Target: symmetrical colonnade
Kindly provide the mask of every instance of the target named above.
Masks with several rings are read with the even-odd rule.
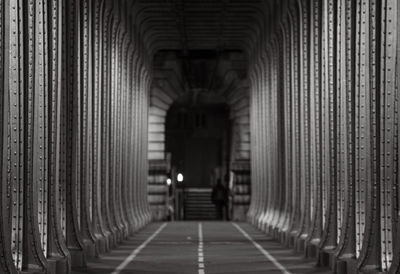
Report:
[[[273,233],[288,245],[293,245],[310,256],[317,256],[321,264],[329,264],[339,272],[356,273],[356,269],[368,272],[385,271],[396,273],[400,272],[399,173],[399,119],[400,41],[400,6],[396,0],[323,0],[302,0],[284,2],[270,15],[269,29],[265,31],[257,51],[250,60],[251,96],[252,172],[252,202],[248,217],[251,222],[265,231]]]
[[[144,226],[151,218],[147,200],[147,131],[148,89],[150,80],[148,55],[139,37],[140,33],[134,26],[134,18],[128,11],[134,10],[133,1],[77,0],[0,0],[0,7],[0,132],[1,170],[0,207],[0,273],[32,272],[37,273],[67,273],[72,266],[81,266],[85,264],[85,258],[109,250],[128,235]]]
[[[398,181],[399,161],[399,110],[400,6],[396,0],[295,0],[254,2],[249,1],[247,10],[257,15],[249,30],[249,39],[240,40],[249,56],[250,95],[244,80],[223,96],[231,108],[237,139],[233,139],[231,169],[242,182],[244,193],[248,193],[249,157],[251,162],[251,203],[247,219],[261,229],[273,234],[285,243],[318,258],[319,264],[329,264],[339,272],[400,271],[400,189]],[[162,122],[148,129],[148,116],[152,86],[150,114],[163,122],[169,105],[179,96],[179,91],[168,88],[168,73],[151,83],[152,55],[163,47],[162,32],[135,0],[0,0],[0,164],[1,168],[0,207],[0,273],[68,273],[72,266],[84,266],[86,258],[106,251],[151,220],[151,212],[147,200],[148,155],[156,155],[155,160],[164,160],[163,139],[147,150],[152,131],[164,127]],[[248,152],[248,100],[250,96],[251,158]],[[232,9],[244,4],[232,1]]]

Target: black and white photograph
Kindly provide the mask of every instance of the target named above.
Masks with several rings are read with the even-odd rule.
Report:
[[[400,0],[0,0],[0,274],[400,274]]]

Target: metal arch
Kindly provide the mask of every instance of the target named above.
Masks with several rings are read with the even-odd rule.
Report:
[[[90,146],[92,142],[92,107],[92,96],[91,92],[93,88],[91,80],[92,68],[92,52],[88,50],[92,47],[92,40],[90,20],[92,15],[89,11],[90,5],[88,0],[81,0],[80,7],[81,11],[79,15],[80,25],[80,34],[79,38],[80,44],[80,50],[79,55],[80,63],[78,68],[80,77],[79,81],[80,105],[80,148],[81,152],[79,156],[80,166],[79,191],[80,199],[79,212],[80,232],[82,239],[86,246],[91,246],[93,254],[93,246],[95,242],[94,232],[92,228],[93,218],[93,202],[92,197],[93,193],[92,166],[92,162],[93,152]]]
[[[394,156],[394,151],[398,150],[397,138],[398,134],[398,103],[397,105],[398,95],[395,90],[396,52],[396,36],[395,28],[397,23],[396,18],[398,18],[397,9],[396,5],[399,4],[395,1],[383,1],[381,9],[381,26],[380,35],[381,39],[380,66],[380,92],[379,104],[377,108],[380,116],[380,120],[379,135],[381,139],[379,146],[380,153],[379,162],[381,168],[379,173],[380,193],[380,201],[381,261],[381,266],[383,271],[389,270],[393,259],[393,231],[395,231],[395,225],[393,215],[397,211],[394,211],[395,199],[397,194],[394,186],[398,184],[396,156]]]
[[[78,1],[73,0],[70,5],[66,5],[66,28],[64,40],[66,44],[67,64],[66,73],[67,89],[66,102],[63,102],[66,108],[66,126],[67,130],[66,135],[66,164],[65,168],[66,182],[66,236],[68,248],[74,247],[75,252],[71,251],[71,256],[82,256],[83,246],[81,235],[79,233],[79,215],[77,205],[78,198],[77,193],[79,182],[76,172],[79,168],[78,153],[79,144],[77,139],[78,131],[77,125],[78,115],[78,96],[77,76],[75,72],[77,68],[77,45],[73,43],[78,35],[75,28],[76,24],[75,20],[76,16],[75,9]],[[75,262],[77,266],[83,265],[83,259],[79,262],[72,261],[72,266]]]
[[[395,90],[398,96],[400,89],[400,28],[400,20],[398,19],[400,12],[400,6],[396,1],[392,8],[393,8],[397,14],[396,25],[391,25],[392,28],[397,30],[396,37],[396,54],[397,60],[396,58],[395,77]],[[394,230],[393,235],[394,233],[393,240],[398,243],[400,239],[400,217],[397,212],[400,212],[400,188],[398,184],[394,184],[394,188],[393,189],[394,193],[392,193],[393,197],[397,203],[393,208],[393,220]],[[391,266],[389,270],[390,273],[395,273],[400,271],[400,259],[399,261],[400,248],[398,245],[394,245],[393,256],[393,260]],[[399,160],[397,164],[397,168],[399,171],[400,165]],[[397,141],[399,145],[399,140],[397,140]]]
[[[92,174],[93,178],[92,197],[92,203],[93,207],[91,228],[93,231],[95,243],[98,247],[98,252],[104,252],[108,249],[105,243],[106,236],[105,217],[102,213],[102,207],[99,201],[101,200],[102,194],[101,190],[102,186],[101,167],[100,168],[102,148],[101,145],[102,135],[101,129],[102,123],[101,119],[102,96],[101,81],[103,80],[102,73],[102,61],[101,41],[100,41],[102,25],[102,15],[105,8],[105,0],[99,0],[92,4],[94,11],[94,16],[92,13],[93,31],[92,42],[94,50],[92,54],[93,70],[92,76],[93,94],[93,109],[92,113],[93,117],[93,168]]]
[[[141,46],[139,45],[136,52],[136,58],[137,56],[135,67],[135,77],[137,80],[135,83],[136,98],[135,103],[135,140],[134,146],[136,153],[136,163],[141,157],[141,152],[140,148],[142,145],[141,143],[142,139],[140,133],[141,132],[142,106],[141,102],[142,98],[141,90],[143,80],[139,77],[142,73],[143,67],[143,60],[140,56]],[[141,166],[135,164],[134,170],[135,190],[135,197],[137,209],[138,218],[138,222],[141,227],[146,223],[146,215],[143,208],[143,201],[141,196],[143,188],[141,184],[140,185],[142,175],[140,171]]]
[[[366,2],[360,1],[356,4],[356,32],[359,33],[355,42],[355,61],[358,66],[355,71],[355,92],[360,96],[355,96],[354,101],[356,107],[355,112],[355,130],[354,134],[356,139],[355,146],[355,159],[356,165],[361,167],[355,171],[354,189],[355,235],[355,253],[356,257],[359,257],[362,245],[365,227],[366,186],[366,182],[370,177],[370,168],[366,168],[366,158],[364,153],[370,153],[370,146],[366,147],[364,142],[368,143],[370,136],[365,133],[368,124],[369,114],[366,113],[370,108],[369,104],[363,103],[369,101],[369,94],[365,95],[365,90],[369,90],[368,78],[365,78],[369,71],[367,73],[366,62],[367,58],[365,52],[366,49],[365,44],[368,40],[366,29],[368,28],[366,17],[367,19],[369,15],[369,11],[365,10],[366,6]],[[364,85],[367,84],[368,88]]]
[[[344,152],[342,156],[346,166],[342,166],[343,186],[339,185],[340,189],[338,193],[338,204],[346,203],[341,211],[343,215],[341,228],[338,226],[340,238],[336,252],[337,256],[340,257],[344,254],[348,255],[355,256],[355,243],[354,210],[354,175],[355,170],[354,165],[355,161],[354,148],[355,143],[354,113],[355,108],[353,95],[354,85],[354,49],[352,35],[355,31],[354,17],[355,13],[354,5],[354,1],[345,1],[343,8],[343,31],[346,35],[344,41],[340,41],[343,52],[345,58],[342,67],[345,71],[341,71],[341,78],[346,79],[346,84],[340,88],[340,99],[339,103],[341,111],[340,116],[341,126],[340,124],[341,138],[346,144],[345,148],[341,142],[340,147]]]
[[[146,6],[144,6],[137,11],[135,11],[135,18],[140,18],[142,17],[137,14],[141,14],[145,12],[146,12],[147,9],[151,9]],[[256,5],[252,10],[258,13],[260,13],[261,12]],[[140,23],[135,24],[138,25],[138,29],[144,30],[142,29],[144,29],[141,25],[143,20],[141,20]],[[147,47],[150,49],[150,52],[154,52],[154,51],[151,47]],[[252,52],[250,51],[252,50],[247,50],[248,53]],[[258,34],[255,34],[255,38],[257,35]],[[262,29],[262,28],[263,27],[259,28]],[[262,15],[261,17],[263,17]],[[146,18],[145,20],[147,20]],[[149,30],[148,32],[150,32]],[[256,41],[255,39],[254,41]],[[255,44],[254,42],[253,44]]]
[[[119,117],[120,121],[119,130],[121,135],[122,135],[119,146],[119,151],[120,157],[119,162],[120,168],[119,181],[120,187],[119,191],[120,201],[119,206],[119,210],[122,214],[121,215],[126,235],[129,235],[129,226],[128,217],[124,208],[123,203],[126,202],[126,197],[123,195],[126,193],[125,188],[126,179],[124,177],[124,168],[123,170],[124,162],[124,154],[125,152],[124,147],[126,147],[125,140],[125,133],[123,123],[125,119],[124,111],[125,107],[124,105],[126,102],[125,96],[126,90],[123,85],[126,81],[125,82],[124,76],[127,70],[125,66],[126,60],[125,56],[127,41],[127,33],[122,24],[122,33],[119,40],[120,48],[119,59],[120,57],[119,82],[119,87],[120,99],[119,97],[120,105]]]
[[[134,196],[134,187],[133,170],[131,166],[134,165],[134,161],[133,154],[134,156],[133,143],[134,141],[132,137],[135,129],[133,125],[134,118],[133,115],[134,93],[134,86],[133,79],[129,79],[129,126],[130,142],[128,146],[130,150],[129,165],[130,165],[129,171],[130,169],[129,176],[129,188],[128,192],[131,211],[132,217],[132,221],[131,219],[133,229],[137,228],[136,212]],[[135,59],[134,52],[134,43],[132,40],[129,49],[129,55],[128,59],[129,63],[129,75],[134,75],[134,63]]]
[[[278,59],[278,81],[276,97],[276,104],[277,108],[276,112],[277,134],[277,150],[278,162],[281,168],[278,169],[278,181],[283,182],[277,186],[279,187],[278,194],[279,195],[278,202],[278,208],[282,213],[278,217],[276,223],[276,227],[282,231],[287,218],[287,207],[286,190],[287,192],[286,183],[286,170],[287,168],[285,154],[285,140],[281,139],[286,139],[285,124],[285,117],[286,119],[284,99],[286,98],[285,93],[285,85],[286,67],[285,60],[286,32],[285,28],[286,20],[282,19],[279,26],[278,42],[279,44],[277,57]],[[280,136],[284,136],[284,138],[280,138]]]
[[[255,155],[258,151],[253,149],[253,153],[250,162],[250,168],[254,170],[254,171],[251,175],[251,187],[252,191],[250,197],[251,197],[251,201],[246,217],[249,222],[254,224],[254,212],[256,205],[255,200],[255,196],[257,189],[256,179],[256,174],[254,174],[258,171],[255,169]],[[250,136],[251,144],[252,148],[255,145],[254,140],[254,136],[255,130],[252,129],[256,128],[254,126],[254,118],[255,120],[254,113],[255,109],[254,104],[255,104],[254,95],[254,81],[254,67],[253,65],[249,71],[249,72],[250,92],[249,90],[250,98],[250,111],[249,115],[250,121]]]
[[[372,265],[378,266],[380,264],[379,259],[374,255],[377,254],[379,223],[373,220],[378,220],[377,213],[377,192],[376,187],[373,187],[370,182],[376,182],[376,167],[374,167],[373,162],[377,157],[376,146],[368,146],[372,143],[376,143],[376,131],[374,126],[376,119],[376,112],[374,111],[376,107],[376,69],[374,65],[374,61],[373,53],[376,49],[376,42],[374,37],[376,36],[376,22],[370,19],[376,14],[376,9],[375,0],[364,1],[360,4],[361,14],[360,19],[361,23],[360,30],[361,34],[359,39],[360,45],[359,54],[360,64],[359,87],[360,93],[358,101],[360,116],[358,119],[359,127],[358,135],[361,137],[359,147],[359,157],[360,167],[358,182],[361,185],[356,186],[356,193],[361,192],[356,197],[356,205],[357,207],[356,216],[361,216],[356,219],[356,225],[357,229],[356,234],[357,239],[356,248],[359,249],[358,265],[359,269],[368,269]],[[364,229],[362,226],[361,209],[365,210]],[[366,199],[364,208],[362,204],[362,198]],[[368,153],[371,157],[365,157],[363,153]],[[365,99],[369,104],[362,104]],[[363,198],[361,191],[366,192]],[[361,81],[364,79],[370,79],[367,81]],[[364,189],[360,186],[364,183]],[[363,142],[366,142],[365,147]]]
[[[250,122],[251,126],[251,144],[253,153],[251,165],[253,170],[251,181],[252,184],[251,203],[248,214],[248,218],[251,223],[255,224],[256,220],[255,216],[259,206],[259,203],[257,194],[260,194],[260,185],[259,174],[260,170],[257,165],[258,163],[256,159],[258,159],[259,153],[257,149],[257,142],[259,133],[256,129],[255,125],[257,124],[257,113],[258,109],[257,105],[258,99],[256,92],[257,92],[257,69],[256,62],[255,58],[251,58],[250,61],[249,76],[252,88],[250,90],[251,106],[251,110],[250,114],[251,120]]]
[[[146,79],[146,67],[148,64],[143,60],[139,76],[140,82],[140,89],[141,101],[140,108],[141,110],[140,115],[141,121],[145,120],[145,123],[140,123],[139,132],[141,132],[140,139],[141,143],[139,152],[142,159],[146,157],[147,153],[147,132],[146,125],[147,127],[148,107],[148,98],[147,91],[145,90],[147,82]],[[139,197],[140,197],[142,213],[143,221],[145,224],[151,220],[151,213],[150,213],[147,201],[147,178],[148,170],[144,168],[146,167],[145,161],[142,161],[140,167],[140,175],[138,183],[140,187]]]
[[[131,122],[132,126],[131,146],[132,151],[137,151],[136,146],[136,142],[137,136],[136,138],[137,126],[137,87],[136,75],[138,59],[136,48],[134,48],[132,53],[131,62],[131,75],[136,76],[131,79],[131,91],[132,95],[131,104],[132,105]],[[137,195],[137,184],[133,184],[131,192],[132,198],[132,204],[134,211],[135,217],[134,222],[138,228],[141,222],[139,214],[138,200]],[[133,183],[136,182],[136,168],[132,166],[131,171],[131,180]],[[132,163],[135,163],[137,160],[137,156],[135,152],[132,156]]]
[[[0,83],[6,92],[1,92],[0,99],[0,142],[1,158],[0,163],[1,173],[1,178],[2,182],[7,182],[6,184],[2,183],[0,190],[0,199],[1,205],[0,214],[0,218],[9,220],[12,213],[8,206],[10,204],[9,191],[10,178],[8,168],[10,159],[9,152],[8,138],[10,126],[8,122],[10,115],[11,105],[11,99],[14,95],[9,92],[14,84],[11,80],[14,72],[8,70],[11,66],[15,66],[15,58],[10,54],[11,50],[4,39],[6,36],[7,29],[4,23],[14,17],[13,13],[10,6],[6,5],[5,1],[0,1],[0,56],[1,63],[5,65],[0,67]],[[1,238],[0,243],[0,268],[6,273],[17,273],[11,248],[11,232],[12,226],[11,222],[1,222],[0,227],[0,234]],[[11,34],[8,39],[13,39]]]
[[[117,116],[119,107],[119,103],[118,98],[119,94],[118,87],[118,75],[119,71],[117,66],[118,62],[118,47],[117,43],[120,33],[119,25],[120,27],[120,19],[115,13],[118,8],[117,6],[113,5],[113,14],[110,25],[110,60],[111,71],[110,80],[110,99],[109,103],[110,111],[110,145],[109,149],[110,157],[109,186],[110,197],[109,198],[109,203],[111,214],[111,218],[116,234],[117,242],[125,236],[125,232],[121,216],[121,212],[119,211],[118,204],[120,200],[119,195],[118,165],[117,158],[119,156],[118,149],[119,134],[117,121],[119,121]]]
[[[279,226],[280,226],[282,231],[288,231],[291,224],[292,214],[292,194],[290,190],[292,189],[292,166],[290,152],[291,154],[291,145],[289,136],[291,135],[291,119],[289,119],[291,112],[291,98],[290,94],[291,88],[291,43],[289,18],[287,16],[282,23],[281,29],[282,33],[282,59],[283,61],[282,65],[283,75],[283,102],[281,102],[281,106],[283,114],[283,135],[285,136],[283,144],[283,157],[282,157],[285,168],[283,173],[285,177],[281,180],[284,181],[285,187],[284,196],[285,194],[284,203],[284,215]]]
[[[333,140],[336,138],[335,123],[335,111],[336,109],[334,96],[336,89],[336,82],[335,60],[336,54],[335,50],[336,44],[335,38],[336,32],[336,20],[335,11],[336,13],[335,1],[327,0],[326,3],[328,27],[327,28],[327,42],[328,46],[327,55],[327,71],[328,79],[326,79],[327,83],[327,95],[326,107],[328,110],[329,115],[327,127],[328,127],[327,138],[329,139],[328,144],[329,148],[328,157],[329,166],[328,169],[329,173],[327,175],[330,185],[328,189],[325,223],[322,239],[320,246],[320,248],[329,252],[335,248],[337,235],[336,222],[336,184],[332,182],[336,182],[336,144]]]
[[[300,137],[300,153],[301,157],[300,166],[301,168],[300,179],[302,187],[302,193],[299,194],[302,196],[303,203],[301,203],[301,208],[302,212],[300,222],[300,227],[298,237],[305,239],[308,235],[309,231],[310,219],[309,212],[310,214],[309,193],[309,150],[309,123],[308,119],[309,115],[309,108],[308,101],[309,103],[308,93],[309,89],[308,78],[309,71],[308,56],[307,42],[309,38],[307,30],[308,30],[308,10],[304,3],[308,4],[308,1],[303,1],[299,11],[300,30],[299,37],[300,51],[302,55],[300,59],[299,58],[301,71],[299,73],[299,77],[300,83],[299,87],[300,97]]]
[[[44,178],[46,169],[46,158],[44,154],[45,139],[46,141],[45,130],[47,125],[44,101],[46,97],[46,91],[44,87],[44,81],[45,73],[43,70],[43,46],[44,42],[43,31],[43,19],[38,17],[43,9],[43,1],[30,1],[24,5],[24,13],[27,19],[26,25],[27,29],[26,38],[30,38],[24,53],[25,57],[23,61],[24,66],[23,70],[24,74],[29,76],[23,88],[23,99],[19,103],[20,110],[23,115],[22,120],[24,124],[19,130],[24,139],[22,149],[24,156],[22,160],[24,187],[24,211],[23,226],[24,240],[32,244],[27,246],[25,241],[22,253],[22,260],[21,269],[29,268],[31,266],[41,269],[46,269],[47,262],[42,249],[46,250],[46,239],[41,243],[40,230],[47,230],[47,221],[43,219],[43,226],[39,226],[39,218],[41,211],[45,209],[47,215],[47,209],[44,201],[39,209],[39,190],[35,188],[35,185],[41,185],[43,192],[47,185],[46,178]],[[44,197],[47,199],[47,192]],[[34,58],[37,53],[38,57]]]
[[[328,89],[329,91],[328,76],[328,30],[327,1],[321,3],[320,13],[322,28],[320,33],[321,35],[321,53],[320,51],[321,59],[321,90],[320,107],[322,115],[321,120],[321,190],[321,226],[322,230],[326,227],[327,219],[328,190],[329,182],[329,106],[329,96]],[[321,232],[320,247],[322,242],[323,232]]]
[[[280,83],[281,85],[280,76],[280,63],[281,51],[280,42],[281,37],[279,32],[276,32],[271,40],[270,49],[272,67],[270,72],[271,74],[271,83],[272,83],[269,101],[270,100],[271,111],[270,116],[272,127],[270,138],[272,157],[276,159],[277,161],[270,160],[271,164],[271,182],[272,188],[271,205],[272,213],[269,222],[271,229],[279,229],[277,226],[281,209],[281,184],[273,184],[274,181],[280,181],[280,169],[278,169],[278,163],[280,159],[279,150],[278,112],[278,94],[280,91]]]
[[[321,164],[322,152],[324,148],[321,146],[323,133],[321,128],[322,124],[321,83],[321,28],[321,6],[319,1],[312,1],[310,8],[310,70],[309,80],[310,88],[310,128],[311,136],[310,141],[311,175],[311,185],[310,189],[311,193],[311,215],[311,226],[310,233],[307,240],[317,247],[321,239],[322,229],[322,194],[321,187],[323,174],[322,173]]]
[[[250,109],[251,107],[250,116],[250,125],[251,129],[250,133],[251,143],[253,154],[251,160],[251,167],[254,171],[251,174],[251,186],[252,190],[251,195],[251,203],[247,215],[248,221],[254,224],[255,220],[254,219],[255,212],[257,205],[256,197],[256,193],[258,193],[258,170],[256,167],[256,163],[255,158],[257,154],[257,150],[255,146],[256,144],[255,140],[257,131],[255,130],[256,118],[256,112],[255,101],[256,103],[255,94],[255,80],[256,82],[255,75],[255,68],[256,67],[252,66],[249,72],[249,78],[251,83],[250,94]]]
[[[249,216],[253,224],[255,224],[259,221],[257,219],[259,210],[262,205],[260,202],[260,196],[263,192],[261,186],[261,182],[259,174],[262,169],[259,166],[261,162],[259,150],[255,149],[253,154],[254,164],[254,177],[251,181],[255,183],[252,186],[253,191],[252,194],[252,203],[253,207],[250,208],[249,212]],[[260,101],[258,96],[261,91],[258,87],[258,82],[259,80],[257,76],[259,68],[254,64],[254,70],[252,74],[253,87],[254,87],[252,95],[254,97],[252,109],[254,114],[252,118],[253,122],[253,129],[255,125],[260,123],[258,121],[260,118],[258,114],[259,112],[259,103]],[[254,130],[252,134],[253,138],[251,143],[254,148],[259,147],[259,134],[260,134],[258,130]]]
[[[254,146],[258,147],[262,145],[263,150],[267,148],[267,140],[263,141],[262,135],[265,131],[265,124],[268,117],[267,115],[262,115],[265,110],[262,105],[267,99],[266,93],[270,93],[270,89],[267,85],[267,81],[269,76],[267,68],[262,64],[268,63],[267,58],[269,58],[266,52],[266,48],[261,47],[259,52],[254,57],[252,61],[256,69],[254,72],[254,81],[259,86],[255,86],[256,91],[255,107],[254,105],[255,111],[254,130],[256,130]],[[269,163],[266,159],[266,155],[264,155],[258,151],[256,155],[253,155],[255,163],[255,168],[258,172],[254,171],[258,177],[254,180],[256,184],[261,184],[261,187],[257,186],[252,190],[258,192],[258,199],[256,200],[258,213],[257,211],[254,217],[254,222],[257,223],[260,228],[264,228],[266,226],[265,219],[270,209],[267,203],[263,203],[263,197],[267,197],[271,194],[268,190],[270,187],[270,182],[269,177],[265,177],[265,174],[269,174]],[[256,127],[257,123],[260,127]],[[262,127],[262,131],[258,129]],[[264,176],[265,180],[262,179]]]
[[[120,235],[123,238],[127,236],[127,226],[121,206],[122,183],[121,176],[121,146],[122,134],[120,121],[121,123],[121,67],[122,63],[121,56],[121,36],[123,35],[122,22],[121,18],[119,17],[120,9],[118,4],[117,8],[118,12],[115,16],[119,19],[114,21],[116,28],[113,40],[113,51],[112,51],[114,63],[114,77],[112,82],[113,92],[113,100],[110,104],[114,107],[113,114],[114,132],[113,149],[114,157],[113,161],[115,166],[113,178],[114,198],[116,199],[114,202],[114,209],[117,219],[117,225],[119,229]]]
[[[254,223],[260,227],[263,225],[260,219],[263,213],[263,209],[264,205],[261,202],[263,197],[266,193],[265,188],[266,190],[265,184],[269,182],[263,184],[261,180],[261,175],[264,170],[262,166],[264,162],[260,157],[261,155],[258,151],[254,156],[258,164],[256,167],[258,177],[255,180],[258,184],[256,189],[254,189],[255,193],[254,202],[255,206],[253,215]],[[265,91],[261,85],[260,81],[260,77],[256,77],[261,74],[259,63],[257,62],[255,65],[255,69],[254,73],[255,77],[255,87],[257,91],[255,103],[255,123],[261,126],[263,125],[260,106],[261,100],[261,94]],[[254,146],[259,147],[257,148],[263,147],[261,143],[260,135],[261,131],[257,130],[255,135]]]
[[[110,122],[109,113],[109,94],[108,90],[110,85],[109,71],[110,65],[109,47],[110,41],[110,32],[112,8],[109,0],[104,2],[102,10],[100,34],[99,40],[101,41],[101,45],[102,53],[101,51],[102,66],[101,70],[102,80],[100,109],[101,133],[101,140],[100,144],[101,150],[101,160],[100,167],[101,171],[100,176],[101,194],[100,196],[102,201],[100,212],[102,213],[104,224],[104,232],[107,250],[116,244],[116,239],[115,230],[112,222],[108,196],[109,194],[109,177],[108,173],[109,157],[109,126]]]
[[[291,96],[292,104],[291,108],[292,116],[292,133],[291,137],[292,149],[291,153],[293,170],[292,183],[295,186],[292,191],[293,218],[290,225],[289,230],[292,235],[297,235],[300,225],[300,184],[297,183],[300,177],[300,147],[299,110],[299,81],[298,77],[299,59],[299,28],[300,24],[299,13],[296,9],[296,3],[293,1],[289,8],[288,12],[292,20],[291,41],[292,41],[291,45],[291,90],[292,94]]]
[[[59,192],[61,181],[58,169],[62,161],[58,152],[60,148],[61,131],[58,127],[61,120],[61,85],[62,73],[60,73],[61,67],[61,28],[60,16],[62,12],[63,3],[55,0],[47,2],[51,20],[49,22],[49,48],[51,49],[48,56],[50,61],[48,66],[49,76],[49,133],[48,144],[49,172],[48,176],[49,180],[49,194],[48,209],[49,207],[48,222],[49,226],[47,240],[48,244],[47,253],[47,257],[51,254],[66,258],[66,266],[67,270],[70,260],[69,253],[65,243],[65,239],[62,232],[60,211],[59,204]]]
[[[123,90],[123,94],[124,98],[122,100],[123,104],[123,118],[122,125],[121,129],[129,129],[129,103],[130,101],[129,96],[130,90],[128,89],[129,83],[129,57],[129,48],[130,44],[129,37],[126,32],[123,42],[124,40],[123,47],[124,49],[122,54],[123,66],[122,70],[124,75],[122,76]],[[129,143],[129,130],[124,131],[124,142],[121,149],[123,153],[123,159],[122,172],[123,170],[122,179],[123,186],[122,189],[122,197],[121,201],[123,205],[128,205],[130,199],[128,194],[130,189],[129,172],[130,171],[129,164],[129,152],[123,148],[129,148],[128,141]],[[122,206],[121,208],[124,208],[124,217],[127,224],[128,234],[132,232],[132,228],[134,225],[133,220],[134,218],[130,207],[127,208]]]

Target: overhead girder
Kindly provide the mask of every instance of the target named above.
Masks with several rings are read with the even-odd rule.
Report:
[[[166,33],[168,29],[165,23],[159,18],[163,16],[167,22],[171,22],[179,20],[173,12],[172,3],[157,3],[139,2],[136,10],[134,8],[132,17],[136,18],[136,23],[137,29],[147,35],[155,37],[148,42],[146,37],[145,40],[148,48],[152,54],[163,48],[162,43],[166,44],[165,48],[176,48],[178,49],[182,47],[182,39],[179,28],[176,23],[171,25],[169,34]],[[265,22],[266,15],[261,7],[266,4],[263,2],[255,1],[255,3],[251,3],[247,2],[238,4],[231,2],[227,4],[226,8],[233,13],[242,14],[247,13],[249,18],[253,18],[254,23],[249,25],[244,36],[241,36],[242,43],[247,43],[248,38],[251,37],[249,45],[241,46],[237,49],[245,50],[249,55],[253,44],[254,45],[261,33],[265,28]],[[194,8],[189,8],[184,10],[184,18],[186,16],[202,22],[210,20],[208,12],[220,13],[221,5],[214,5],[207,4],[206,6],[196,4],[201,4],[204,2],[192,2],[184,4]],[[208,28],[204,25],[205,34],[205,38],[202,37],[198,38],[191,37],[187,42],[193,41],[193,44],[196,44],[211,36],[213,32],[219,39],[219,28]],[[224,19],[227,22],[221,22],[226,26],[237,24],[248,25],[249,20],[239,19],[233,15],[232,20]],[[156,50],[151,44],[158,43],[159,37],[152,32],[166,28],[161,35],[167,37]],[[231,45],[228,31],[224,29],[223,35],[227,45]],[[218,46],[215,41],[212,43],[207,42],[203,47],[212,49]],[[189,17],[191,9],[196,10],[196,13]],[[166,41],[176,41],[175,46]],[[186,24],[185,28],[190,29],[190,24]],[[214,24],[221,25],[217,20]],[[162,24],[157,24],[159,20]],[[166,9],[161,12],[160,9]],[[203,13],[205,18],[201,17]]]

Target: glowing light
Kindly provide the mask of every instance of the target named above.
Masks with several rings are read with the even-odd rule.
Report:
[[[172,180],[169,178],[167,178],[166,182],[168,186],[172,184]]]
[[[177,180],[178,182],[182,182],[183,180],[183,176],[180,172],[177,176]]]

